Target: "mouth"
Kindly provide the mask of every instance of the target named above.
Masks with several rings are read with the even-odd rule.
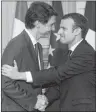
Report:
[[[60,39],[63,40],[64,40],[64,36],[60,36]]]
[[[50,32],[46,32],[45,35],[48,35],[52,32],[48,31]]]

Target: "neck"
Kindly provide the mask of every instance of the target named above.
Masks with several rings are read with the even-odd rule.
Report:
[[[35,28],[33,29],[28,29],[28,30],[34,38],[38,41],[38,37],[39,37],[36,29]]]
[[[76,37],[72,42],[68,44],[68,47],[69,49],[81,40],[83,38],[80,36],[78,37]]]

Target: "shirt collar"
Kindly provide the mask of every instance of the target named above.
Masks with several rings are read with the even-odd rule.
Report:
[[[75,49],[83,39],[82,39],[79,41],[68,50],[71,50],[73,52]]]
[[[33,36],[25,27],[25,30],[29,36],[33,44],[33,46],[37,43],[37,39],[36,41],[35,37],[33,37]]]

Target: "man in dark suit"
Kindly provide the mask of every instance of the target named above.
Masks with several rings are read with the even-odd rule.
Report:
[[[68,45],[69,50],[71,50],[71,52],[65,64],[57,67],[53,67],[47,70],[42,70],[38,72],[34,71],[28,72],[27,73],[30,73],[32,76],[32,80],[33,84],[37,86],[37,85],[40,86],[40,85],[45,87],[47,84],[47,86],[53,83],[57,83],[60,87],[60,94],[58,94],[58,92],[54,90],[52,93],[52,91],[47,94],[46,95],[48,99],[48,102],[50,102],[54,100],[57,96],[60,96],[60,107],[61,111],[95,111],[95,86],[96,88],[95,79],[96,74],[95,67],[96,66],[95,57],[96,55],[94,49],[86,42],[85,37],[88,30],[88,22],[86,18],[82,15],[77,13],[72,13],[65,15],[62,19],[60,24],[60,28],[58,33],[60,36],[61,37],[60,40],[62,43],[67,43]],[[23,72],[21,73],[16,70],[15,67],[12,67],[8,65],[4,65],[2,69],[3,73],[3,75],[7,76],[13,79],[19,79],[27,81],[26,80],[26,73]],[[54,91],[54,96],[51,96],[51,92],[52,94]],[[12,75],[13,71],[15,75],[13,77]],[[20,73],[22,76],[22,78],[19,77]],[[10,70],[9,72],[7,71]],[[40,108],[39,106],[38,109]]]
[[[2,58],[2,65],[5,64],[13,65],[13,60],[15,59],[17,63],[18,67],[18,69],[20,72],[29,71],[38,71],[43,68],[43,61],[42,48],[40,44],[38,42],[38,50],[39,48],[38,56],[36,55],[35,48],[36,48],[35,46],[41,35],[52,32],[50,31],[53,30],[54,30],[54,25],[57,14],[50,5],[47,4],[43,2],[33,2],[28,10],[26,14],[25,21],[25,25],[26,27],[24,31],[16,37],[11,40],[8,44],[4,51]],[[34,110],[34,107],[36,103],[38,94],[41,94],[42,88],[37,88],[35,87],[30,83],[28,83],[22,80],[23,81],[17,80],[13,80],[7,77],[2,75],[2,111],[30,111]],[[29,82],[30,80],[30,76],[27,76],[27,81]],[[14,76],[14,73],[13,74]]]

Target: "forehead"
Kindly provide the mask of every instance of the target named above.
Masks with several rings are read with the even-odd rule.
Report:
[[[74,22],[71,18],[66,18],[68,19],[62,19],[60,25],[60,27],[69,27],[73,26]]]
[[[52,16],[47,23],[48,25],[53,24],[56,22],[56,16]]]

